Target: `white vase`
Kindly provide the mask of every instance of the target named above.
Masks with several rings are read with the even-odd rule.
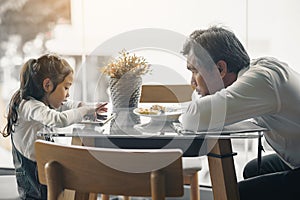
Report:
[[[111,133],[116,133],[120,134],[121,132],[125,133],[134,131],[132,127],[135,124],[140,124],[140,117],[136,115],[131,111],[139,106],[138,105],[140,99],[142,80],[141,76],[127,76],[120,79],[112,78],[109,79],[109,84],[110,96],[112,104],[113,112],[117,114],[116,118],[111,122]]]
[[[119,79],[115,78],[111,78],[109,79],[109,83],[110,95],[113,108],[113,110],[117,109],[128,108],[136,108],[138,105],[140,98],[141,90],[142,78],[139,76],[131,76],[122,78]]]

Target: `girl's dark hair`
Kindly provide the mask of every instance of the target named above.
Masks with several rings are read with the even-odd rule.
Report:
[[[197,30],[192,33],[187,41],[184,46],[182,51],[183,55],[188,55],[192,49],[193,49],[196,56],[200,59],[208,59],[204,56],[198,55],[203,53],[203,49],[209,54],[212,60],[216,63],[221,60],[224,60],[227,64],[228,72],[232,72],[237,73],[242,69],[246,67],[250,64],[250,59],[246,51],[243,46],[234,33],[221,27],[213,26],[205,30]]]
[[[1,134],[5,137],[9,136],[14,131],[14,127],[17,123],[18,119],[18,109],[20,104],[23,99],[28,100],[31,98],[41,101],[45,94],[43,87],[43,82],[47,77],[51,80],[54,86],[52,92],[56,89],[57,85],[64,81],[65,77],[74,72],[73,70],[66,60],[59,57],[60,56],[50,54],[46,54],[36,59],[30,59],[22,66],[20,74],[20,88],[15,92],[10,101],[9,105],[9,109],[7,119],[7,124]]]

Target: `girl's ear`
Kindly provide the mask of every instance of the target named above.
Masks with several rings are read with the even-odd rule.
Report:
[[[224,78],[227,73],[227,63],[225,61],[221,60],[217,62],[217,66],[220,73],[221,78]]]
[[[45,80],[44,78],[43,85],[43,89],[46,90],[44,91],[48,93],[52,92],[53,88],[53,84],[51,80],[49,79],[51,78],[46,78]]]

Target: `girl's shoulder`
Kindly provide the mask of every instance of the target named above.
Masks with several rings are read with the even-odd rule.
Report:
[[[33,98],[31,98],[28,100],[23,99],[20,104],[20,109],[25,108],[30,108],[38,106],[45,106],[46,108],[46,105],[42,102]]]

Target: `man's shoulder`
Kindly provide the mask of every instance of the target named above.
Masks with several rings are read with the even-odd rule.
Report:
[[[288,68],[288,64],[284,62],[279,60],[279,59],[272,57],[259,57],[261,58],[253,59],[250,64],[250,68],[253,67],[264,67],[272,69],[277,68]]]
[[[257,71],[257,73],[261,73],[268,74],[272,75],[274,78],[281,80],[286,81],[291,74],[292,74],[292,70],[289,68],[288,64],[273,57],[262,57],[257,59],[256,59],[251,62],[250,69],[253,71]]]

